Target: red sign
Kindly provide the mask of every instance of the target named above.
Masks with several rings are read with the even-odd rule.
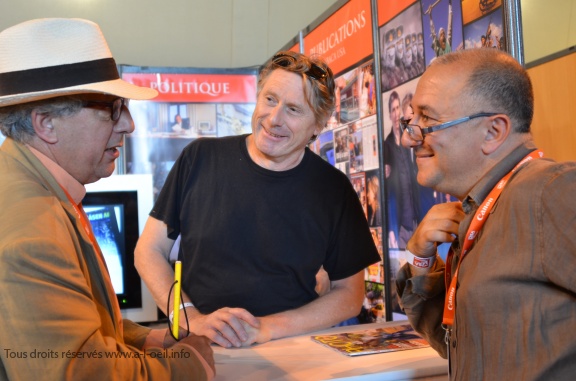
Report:
[[[307,35],[304,39],[304,49],[306,55],[319,54],[326,60],[332,70],[336,74],[356,64],[363,59],[373,54],[372,20],[370,0],[351,0],[343,6]]]
[[[256,75],[206,74],[195,74],[135,73],[122,73],[122,79],[135,85],[156,89],[160,93],[153,101],[166,102],[207,103],[256,103]]]
[[[389,21],[407,7],[415,2],[415,0],[403,0],[389,1],[379,0],[377,4],[378,8],[378,26],[381,26]]]

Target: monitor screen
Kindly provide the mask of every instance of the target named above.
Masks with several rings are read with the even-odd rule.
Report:
[[[137,191],[88,192],[83,201],[83,207],[90,221],[95,236],[103,255],[121,308],[133,308],[142,306],[140,280],[137,272],[133,264],[134,260],[133,254],[138,237],[138,216]]]
[[[134,249],[153,205],[153,195],[152,174],[142,175],[115,175],[102,179],[97,182],[86,186],[87,192],[82,204],[92,226],[93,230],[106,262],[110,276],[123,316],[136,322],[154,322],[158,320],[158,310],[150,292],[142,281],[134,265]]]

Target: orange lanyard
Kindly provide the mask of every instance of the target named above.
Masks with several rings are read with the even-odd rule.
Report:
[[[93,233],[91,225],[87,216],[82,208],[74,202],[74,201],[67,191],[63,188],[62,188],[66,194],[76,213],[80,221],[82,226],[87,234],[91,242],[95,248],[105,268],[107,269],[106,263],[103,256],[100,248],[96,238]]]
[[[97,255],[97,259],[103,268],[101,272],[104,279],[104,286],[108,294],[108,298],[112,304],[111,307],[118,321],[114,322],[122,333],[123,328],[121,321],[122,317],[119,304],[114,291],[109,275],[105,259],[93,231],[87,215],[81,207],[76,204],[68,192],[62,187],[68,199],[72,205],[83,227],[95,249]],[[111,317],[114,320],[114,316]]]
[[[445,282],[447,290],[445,301],[443,319],[443,325],[448,326],[453,325],[455,315],[456,301],[456,287],[459,270],[463,260],[472,247],[477,234],[481,230],[493,207],[512,174],[522,165],[528,161],[543,157],[543,151],[537,150],[532,152],[525,157],[506,175],[497,184],[491,191],[478,209],[475,216],[471,222],[464,239],[460,259],[453,277],[451,277],[451,270],[454,253],[451,249],[446,262],[445,271]]]

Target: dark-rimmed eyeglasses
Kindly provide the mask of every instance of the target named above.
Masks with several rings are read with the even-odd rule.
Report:
[[[111,111],[111,121],[117,121],[119,120],[125,105],[128,106],[129,99],[122,98],[118,98],[113,101],[109,102],[103,101],[83,101],[83,107],[109,108]]]
[[[490,113],[482,112],[457,119],[429,127],[422,127],[418,125],[410,123],[411,119],[400,118],[400,124],[402,135],[407,132],[410,138],[415,141],[423,141],[425,135],[432,132],[442,130],[473,119],[481,117],[487,117],[491,116],[498,115],[498,113]]]
[[[295,65],[295,66],[299,64],[297,58],[293,56],[286,53],[279,53],[273,56],[272,61],[275,65],[286,68]],[[322,80],[328,76],[327,70],[323,68],[312,62],[308,62],[308,69],[304,73],[309,77],[316,80]]]

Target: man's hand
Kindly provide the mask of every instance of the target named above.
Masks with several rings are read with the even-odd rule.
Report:
[[[170,347],[174,345],[177,341],[173,336],[171,330],[166,329],[165,332],[163,340],[162,347],[165,349]],[[181,327],[179,327],[178,337],[178,341],[188,336],[188,334],[187,330]]]
[[[407,245],[407,249],[415,255],[421,257],[430,257],[435,255],[438,243],[453,242],[458,233],[458,226],[465,216],[460,202],[448,202],[434,205],[428,212],[417,228]]]
[[[258,328],[252,326],[243,321],[242,320],[242,324],[248,335],[248,339],[241,346],[246,347],[256,343],[259,344],[267,342],[272,340],[272,328],[274,316],[270,315],[264,317],[258,318],[260,324]]]
[[[179,343],[186,344],[194,348],[205,361],[209,365],[213,372],[215,372],[215,366],[213,354],[213,351],[210,345],[210,341],[206,337],[193,335],[192,334],[184,338],[180,339]]]
[[[213,342],[225,348],[238,347],[251,344],[250,339],[253,339],[254,332],[248,333],[246,328],[258,330],[260,327],[260,321],[246,310],[241,308],[222,308],[208,315],[197,314],[189,318],[190,329],[195,335],[205,336]]]
[[[169,348],[178,343],[183,343],[188,345],[195,349],[212,370],[214,374],[215,370],[215,367],[213,355],[213,351],[210,345],[210,341],[205,337],[197,336],[192,334],[188,335],[187,331],[184,328],[180,327],[178,336],[180,341],[176,341],[173,337],[170,330],[166,329],[155,329],[151,330],[146,340],[144,347],[144,349],[156,348],[161,347],[165,349]]]

